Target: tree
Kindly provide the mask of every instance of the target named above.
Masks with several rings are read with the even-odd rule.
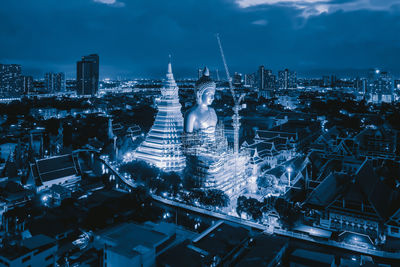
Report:
[[[167,173],[163,173],[160,175],[161,180],[166,184],[167,190],[167,191],[175,196],[176,196],[179,191],[181,188],[181,177],[175,172],[165,172]]]
[[[247,214],[253,218],[253,220],[260,220],[262,217],[262,212],[261,210],[263,206],[263,203],[253,198],[247,198],[244,196],[240,196],[237,201],[237,205],[236,210],[240,217],[243,212]]]
[[[215,189],[210,189],[206,191],[206,196],[205,201],[207,206],[208,205],[216,207],[226,207],[228,206],[230,201],[228,196],[221,190]]]
[[[278,198],[275,203],[275,208],[276,210],[279,214],[283,224],[287,227],[291,227],[295,225],[295,224],[301,217],[301,213],[299,208],[298,205],[294,205],[290,202],[285,199],[281,198]]]
[[[158,176],[159,172],[156,168],[151,166],[145,162],[143,161],[134,161],[121,165],[120,168],[120,172],[126,172],[130,174],[136,181],[143,182],[147,184],[151,184],[154,179]]]

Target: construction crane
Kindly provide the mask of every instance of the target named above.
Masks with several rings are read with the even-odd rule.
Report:
[[[234,152],[235,156],[237,156],[239,152],[239,138],[240,122],[240,118],[239,111],[244,107],[240,104],[243,99],[245,95],[243,93],[241,96],[237,97],[235,93],[233,88],[232,81],[226,61],[221,42],[220,38],[218,33],[217,32],[216,36],[218,43],[225,70],[229,85],[229,88],[232,95],[234,101],[234,105],[233,109],[234,113],[232,117],[233,121],[232,124],[234,131]]]

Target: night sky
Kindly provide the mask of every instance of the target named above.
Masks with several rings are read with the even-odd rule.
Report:
[[[287,67],[298,71],[301,76],[315,76],[325,73],[358,73],[372,67],[387,69],[396,75],[400,74],[400,0],[212,0],[32,0],[2,0],[0,10],[0,63],[17,63],[23,65],[23,72],[38,77],[49,71],[63,71],[69,79],[75,77],[75,65],[82,55],[98,53],[100,57],[100,77],[160,77],[165,73],[168,60],[168,54],[172,53],[174,73],[177,78],[196,77],[196,68],[207,65],[212,69],[218,68],[222,76],[223,67],[215,35],[219,31],[231,72],[237,71],[245,73],[254,72],[261,63],[274,71]]]

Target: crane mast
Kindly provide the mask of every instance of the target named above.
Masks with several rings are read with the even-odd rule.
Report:
[[[237,157],[239,150],[239,137],[240,123],[240,119],[239,112],[241,108],[240,103],[244,96],[245,95],[241,95],[238,99],[235,93],[232,85],[232,81],[226,61],[221,42],[219,35],[220,34],[216,34],[216,36],[218,43],[225,70],[229,85],[229,88],[231,93],[234,100],[234,105],[233,109],[234,113],[232,117],[233,121],[232,124],[234,131],[234,153],[236,157]]]

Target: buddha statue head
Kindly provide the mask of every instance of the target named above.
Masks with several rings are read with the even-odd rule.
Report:
[[[195,86],[196,96],[196,100],[198,105],[207,105],[207,106],[211,105],[214,99],[215,92],[216,88],[216,85],[214,81],[210,78],[210,74],[208,69],[206,66],[203,71],[203,76],[196,82]]]

